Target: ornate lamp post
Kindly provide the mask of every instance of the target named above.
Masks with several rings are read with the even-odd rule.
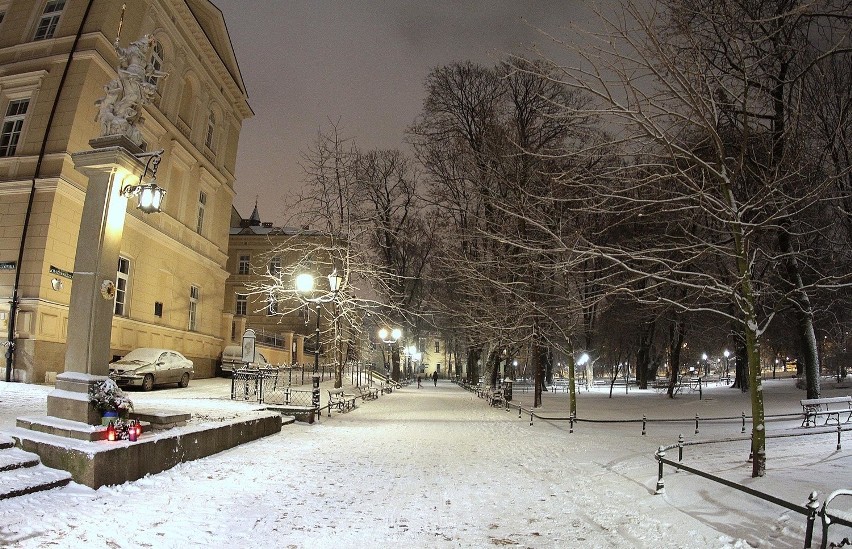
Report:
[[[388,328],[381,328],[378,333],[381,340],[388,345],[388,357],[390,360],[392,368],[391,376],[394,381],[399,381],[400,374],[398,361],[393,361],[393,346],[402,336],[402,330],[399,328],[386,329]],[[386,371],[388,368],[388,358],[385,359]],[[384,357],[384,349],[383,351],[383,359]]]
[[[319,375],[318,371],[320,348],[320,318],[323,303],[335,301],[343,281],[343,276],[338,273],[335,268],[328,277],[330,292],[319,296],[310,297],[313,292],[315,283],[313,275],[306,273],[299,274],[295,280],[295,286],[298,293],[304,301],[316,304],[316,319],[314,359],[314,365],[312,377],[312,405],[318,410],[320,405]]]

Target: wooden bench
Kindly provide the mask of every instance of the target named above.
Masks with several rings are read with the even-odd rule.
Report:
[[[379,390],[378,388],[362,386],[355,387],[359,391],[359,395],[362,399],[362,401],[378,399],[379,395]]]
[[[852,418],[852,396],[845,396],[841,397],[830,397],[814,399],[804,399],[800,401],[803,408],[804,418],[802,424],[803,427],[816,426],[817,417],[822,416],[827,417],[823,425],[828,425],[830,421],[834,421],[838,425],[841,423],[840,418],[841,414],[847,414],[844,423],[848,423]]]
[[[329,400],[328,407],[330,417],[332,408],[337,408],[341,413],[355,408],[355,402],[357,397],[354,395],[346,394],[342,388],[338,389],[328,389]]]
[[[495,390],[489,390],[487,394],[487,399],[490,406],[502,406],[505,402],[504,397],[504,393],[502,389]]]

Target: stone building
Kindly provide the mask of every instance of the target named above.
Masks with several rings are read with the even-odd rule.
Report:
[[[296,298],[291,289],[292,280],[299,269],[298,265],[307,257],[326,257],[332,245],[332,239],[325,233],[307,228],[278,227],[269,222],[262,222],[256,205],[249,219],[242,218],[235,208],[232,213],[228,265],[229,278],[226,283],[224,311],[231,317],[230,344],[238,343],[244,331],[249,327],[255,331],[258,343],[269,361],[275,363],[313,365],[315,306],[307,306]],[[334,333],[331,318],[334,313],[332,303],[322,304],[321,325],[323,348],[322,364],[334,359],[327,351]],[[269,274],[279,275],[285,290],[283,298],[263,291],[260,287],[270,284]],[[327,274],[332,270],[327,259],[304,266],[310,271]],[[348,324],[343,324],[339,330],[349,333]]]
[[[89,140],[99,135],[96,101],[105,96],[104,86],[116,77],[115,36],[124,45],[148,33],[157,40],[150,57],[153,65],[169,75],[154,82],[157,88],[153,100],[142,108],[144,150],[164,150],[156,178],[167,193],[162,213],[143,215],[129,202],[116,276],[116,293],[111,348],[115,357],[142,346],[172,348],[195,361],[196,377],[209,377],[231,329],[231,315],[223,312],[230,218],[233,200],[237,146],[243,120],[253,115],[222,14],[209,0],[137,0],[125,3],[82,0],[0,0],[0,269],[0,343],[15,343],[5,365],[13,380],[44,383],[63,370],[70,293],[87,178],[75,169],[69,154],[90,149]]]

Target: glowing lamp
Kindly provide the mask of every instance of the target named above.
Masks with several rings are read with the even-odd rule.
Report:
[[[128,427],[128,437],[129,441],[133,442],[137,440],[138,434],[137,436],[136,422],[131,421]]]
[[[110,441],[115,441],[116,439],[116,429],[114,423],[110,421],[107,428],[107,440]]]
[[[137,440],[140,436],[141,438],[142,430],[141,422],[137,421],[134,426],[134,430],[136,434]]]

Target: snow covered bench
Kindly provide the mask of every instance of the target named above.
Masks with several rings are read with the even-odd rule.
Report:
[[[487,399],[490,406],[499,406],[504,404],[504,393],[502,389],[492,390],[490,388],[487,394]]]
[[[332,408],[337,408],[340,412],[344,412],[347,410],[355,408],[355,402],[357,397],[354,395],[346,394],[342,388],[338,389],[328,389],[329,400],[328,407],[329,415],[330,417]]]
[[[804,399],[799,402],[803,408],[804,417],[802,427],[816,426],[817,417],[822,416],[826,417],[824,425],[828,425],[830,421],[834,421],[839,426],[841,414],[847,414],[844,423],[848,423],[852,418],[852,396],[844,396],[842,397],[831,397],[812,399]]]
[[[359,394],[363,401],[377,399],[379,396],[379,390],[378,388],[359,386],[355,388],[358,390]]]

